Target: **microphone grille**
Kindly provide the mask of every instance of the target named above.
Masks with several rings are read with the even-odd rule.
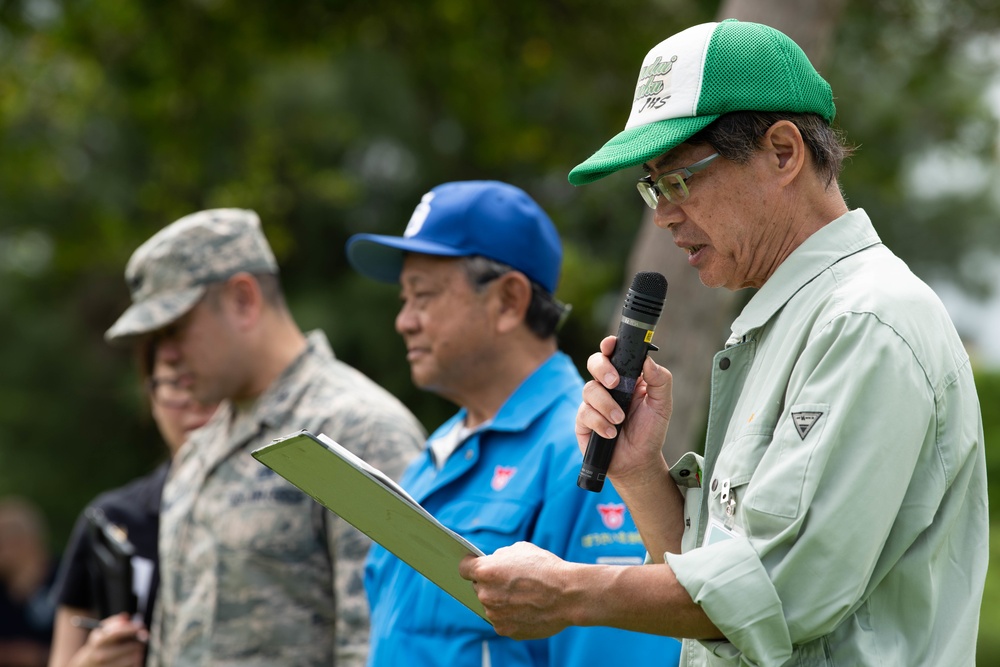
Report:
[[[631,287],[631,291],[643,294],[660,301],[665,299],[667,288],[667,281],[665,277],[657,272],[639,272],[634,277]]]

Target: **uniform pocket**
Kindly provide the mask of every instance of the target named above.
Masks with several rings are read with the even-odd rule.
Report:
[[[829,404],[797,404],[789,408],[789,417],[780,423],[766,457],[755,475],[753,487],[747,498],[748,507],[757,512],[787,519],[795,519],[802,510],[802,498],[816,444],[822,441],[822,436],[829,412]]]
[[[486,500],[468,499],[450,503],[437,517],[440,522],[464,537],[489,555],[502,546],[508,546],[521,539],[527,534],[528,525],[536,513],[536,505],[509,499],[500,500],[492,499]]]
[[[746,518],[743,511],[760,463],[767,453],[772,440],[771,432],[756,432],[745,434],[726,444],[721,450],[710,480],[704,482],[708,511],[708,516],[702,523],[703,543],[707,544],[733,534],[747,535]]]

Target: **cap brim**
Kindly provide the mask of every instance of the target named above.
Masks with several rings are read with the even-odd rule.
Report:
[[[347,258],[352,267],[362,275],[380,282],[397,283],[402,269],[403,260],[405,253],[416,253],[439,256],[456,257],[467,255],[467,252],[437,243],[402,237],[367,234],[356,234],[349,239],[346,248]]]
[[[188,312],[203,296],[207,288],[203,285],[197,286],[162,294],[130,306],[105,333],[105,340],[112,344],[126,343],[137,337],[160,329],[170,324]]]
[[[589,158],[571,171],[568,177],[570,183],[577,186],[591,183],[620,170],[640,165],[671,150],[717,119],[719,115],[702,116],[668,119],[624,130],[610,140]]]

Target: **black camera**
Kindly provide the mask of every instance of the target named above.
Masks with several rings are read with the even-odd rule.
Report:
[[[93,569],[92,574],[99,618],[103,618],[124,612],[132,616],[136,614],[138,602],[133,590],[133,575],[132,558],[136,550],[121,527],[109,521],[102,510],[98,508],[89,508],[85,514],[88,521],[93,552]]]

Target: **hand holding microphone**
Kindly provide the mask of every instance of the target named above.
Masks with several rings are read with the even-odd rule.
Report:
[[[661,274],[654,272],[641,272],[636,274],[625,298],[614,350],[610,360],[620,377],[618,385],[609,391],[626,415],[648,351],[655,348],[651,343],[655,327],[662,310],[667,288],[667,281]],[[598,493],[602,489],[618,436],[608,439],[592,433],[586,449],[577,484],[581,488]]]

